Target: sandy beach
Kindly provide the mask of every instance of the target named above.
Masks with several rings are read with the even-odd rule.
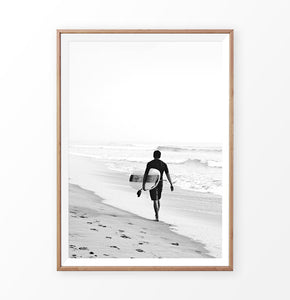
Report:
[[[102,199],[92,192],[83,189],[76,185],[70,184],[69,191],[70,198],[69,209],[70,213],[69,224],[69,256],[72,258],[164,258],[194,258],[211,257],[208,252],[201,243],[196,242],[191,239],[171,231],[168,224],[144,218],[128,212],[103,203]]]

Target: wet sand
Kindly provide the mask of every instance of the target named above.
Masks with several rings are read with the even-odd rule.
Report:
[[[74,184],[69,184],[69,257],[72,258],[173,258],[198,258],[211,257],[205,248],[204,245],[189,238],[178,234],[170,230],[170,224],[147,219],[104,203],[102,198],[90,191],[85,190]]]

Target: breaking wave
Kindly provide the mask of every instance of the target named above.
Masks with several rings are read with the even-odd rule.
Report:
[[[202,152],[220,152],[223,150],[220,148],[211,147],[205,148],[207,147],[202,148],[198,147],[194,148],[181,147],[165,146],[159,146],[158,145],[157,150],[164,151],[182,152]]]

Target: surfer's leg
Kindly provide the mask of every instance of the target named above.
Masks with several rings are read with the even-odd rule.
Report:
[[[158,187],[156,191],[156,197],[158,204],[158,212],[160,209],[160,201],[162,193],[163,186],[162,181],[158,184]]]
[[[155,189],[150,190],[150,195],[152,202],[153,200],[153,205],[155,213],[155,218],[157,222],[159,219],[158,213],[159,209],[158,192],[157,188],[153,188]]]
[[[158,215],[158,209],[159,211],[158,202],[159,201],[155,200],[153,202],[153,206],[154,208],[156,221],[158,221],[159,220]]]
[[[159,221],[159,216],[158,214],[160,206],[158,194],[159,194],[159,191],[157,187],[156,190],[156,201],[154,201],[156,204],[156,208],[155,213],[157,209],[157,213],[155,214],[156,218],[156,221]]]

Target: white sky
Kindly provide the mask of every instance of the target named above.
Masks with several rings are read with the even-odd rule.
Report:
[[[69,120],[70,140],[74,142],[100,143],[115,142],[164,143],[187,143],[206,142],[210,143],[221,142],[225,129],[225,118],[227,118],[228,94],[227,78],[225,74],[226,65],[224,60],[223,43],[219,42],[181,40],[177,41],[167,35],[165,39],[154,39],[146,42],[141,38],[134,40],[134,37],[104,40],[96,40],[91,37],[84,42],[81,38],[69,43]]]

